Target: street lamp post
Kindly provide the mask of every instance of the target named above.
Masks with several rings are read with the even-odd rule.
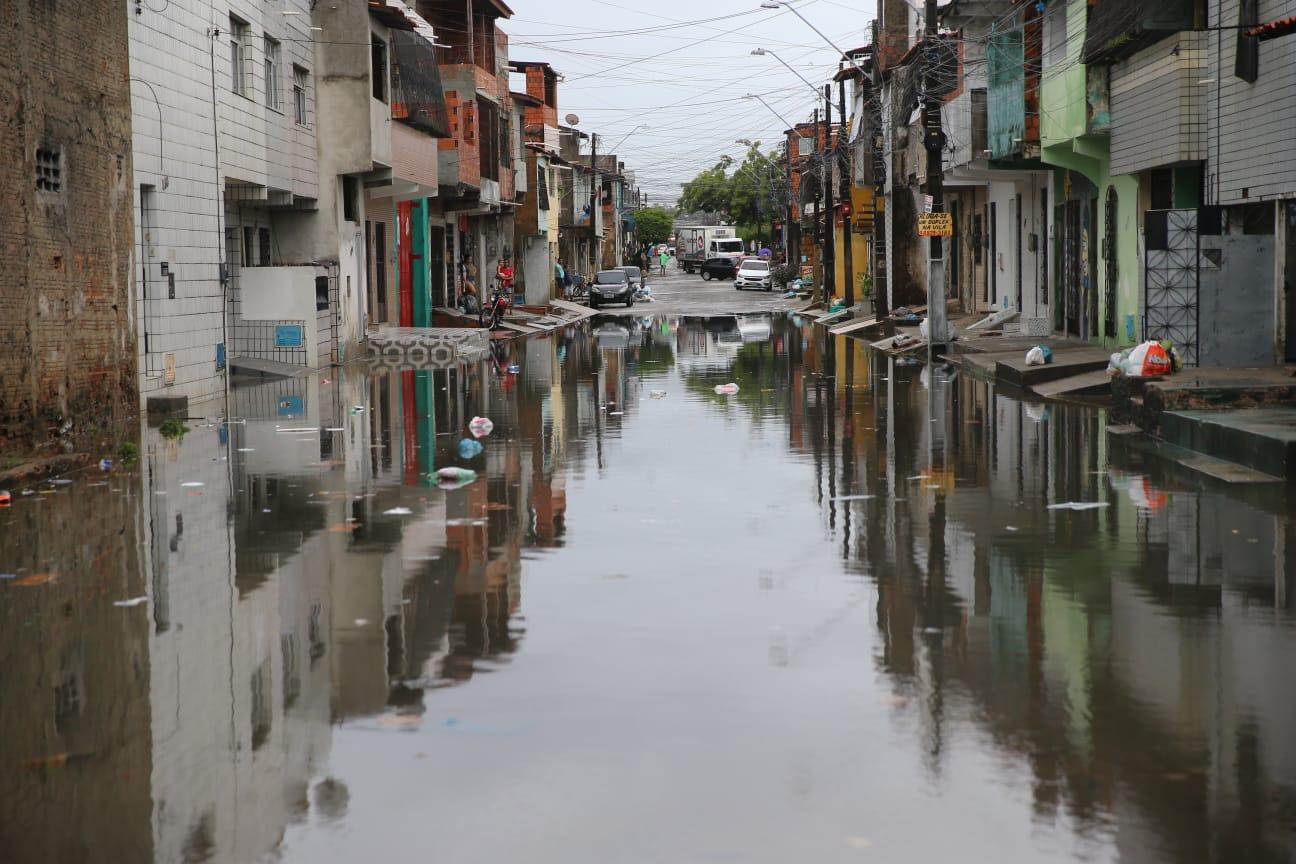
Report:
[[[777,53],[772,50],[761,47],[753,49],[750,53],[754,56],[772,56],[799,78],[815,93],[816,101],[819,97],[819,89],[793,67],[781,58]]]

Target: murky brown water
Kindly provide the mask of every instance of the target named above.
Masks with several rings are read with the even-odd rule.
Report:
[[[1025,404],[975,381],[870,357],[858,342],[831,341],[792,322],[640,318],[509,345],[494,362],[450,371],[335,371],[314,379],[237,388],[225,424],[198,424],[178,443],[147,431],[137,472],[81,476],[0,509],[0,860],[11,862],[380,861],[408,857],[457,862],[1290,861],[1296,856],[1296,542],[1284,489],[1208,485],[1151,457],[1110,450],[1099,410]],[[464,461],[454,451],[474,414],[495,421],[483,455]],[[428,475],[448,464],[476,468],[477,482],[445,492]]]

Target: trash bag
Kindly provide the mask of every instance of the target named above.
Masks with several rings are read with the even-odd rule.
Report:
[[[831,303],[828,311],[831,313],[835,313],[845,309],[845,302],[840,298],[834,298]]]
[[[482,438],[490,435],[493,430],[493,422],[489,419],[484,417],[474,416],[468,425],[469,430],[474,438]]]
[[[483,445],[478,441],[471,438],[464,438],[458,443],[457,450],[459,456],[465,460],[474,458],[482,453],[484,449]]]
[[[1149,340],[1133,348],[1124,362],[1124,374],[1130,377],[1155,377],[1171,373],[1171,359],[1165,348],[1160,343]]]
[[[930,331],[929,319],[922,319],[919,324],[919,334],[923,342],[930,340],[928,334]],[[955,336],[955,329],[953,324],[947,321],[946,324],[946,332],[944,338],[939,341],[950,342],[954,340]]]
[[[728,384],[716,385],[714,390],[717,395],[736,395],[739,391],[739,386],[735,383],[726,383]]]
[[[1031,366],[1041,366],[1045,363],[1043,354],[1039,346],[1035,346],[1028,351],[1025,358],[1026,365]]]

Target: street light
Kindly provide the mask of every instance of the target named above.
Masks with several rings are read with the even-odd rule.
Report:
[[[637,132],[642,130],[651,128],[647,123],[641,124],[633,129],[628,133],[614,145],[609,148],[609,152],[615,152],[620,145],[622,143]]]
[[[760,8],[772,10],[783,8],[793,13],[815,32],[831,47],[859,73],[865,75],[864,71],[857,62],[839,47],[786,0],[767,0],[760,4]]]
[[[756,99],[784,123],[788,129],[795,129],[796,124],[792,123],[785,118],[771,106],[759,95],[748,93],[743,96],[744,99]]]
[[[798,71],[779,57],[776,52],[762,47],[751,50],[750,54],[756,56],[772,56],[810,87],[815,94],[816,102],[821,96],[821,91]]]

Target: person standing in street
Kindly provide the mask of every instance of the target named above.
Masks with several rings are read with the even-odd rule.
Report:
[[[659,254],[660,270],[660,275],[665,276],[669,257],[666,250],[662,249]]]

